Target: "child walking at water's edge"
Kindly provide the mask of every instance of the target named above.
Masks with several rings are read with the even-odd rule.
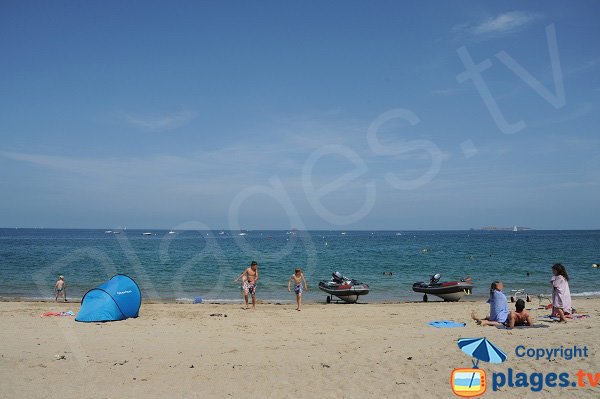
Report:
[[[66,295],[66,283],[64,280],[64,276],[60,275],[54,286],[55,296],[55,301],[58,301],[59,296],[62,296],[64,302],[67,302]]]
[[[300,268],[296,268],[294,274],[290,278],[288,282],[288,292],[291,292],[291,284],[293,281],[295,286],[294,291],[296,295],[297,307],[296,311],[300,311],[303,290],[308,290],[307,284],[303,274]],[[304,284],[304,289],[303,287]]]

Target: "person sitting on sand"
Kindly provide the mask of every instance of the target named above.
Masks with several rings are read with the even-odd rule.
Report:
[[[295,286],[294,290],[296,295],[297,307],[296,311],[300,311],[303,290],[308,290],[307,284],[303,274],[300,268],[296,268],[294,274],[290,278],[288,282],[288,292],[292,292],[291,291],[290,287],[293,280]],[[304,283],[304,289],[302,288]]]
[[[525,301],[522,299],[518,299],[515,304],[516,311],[512,311],[509,313],[508,322],[505,327],[512,328],[518,326],[533,326],[533,319],[525,308]]]
[[[553,277],[551,278],[552,290],[552,316],[558,317],[560,322],[566,322],[566,318],[572,318],[572,311],[570,290],[568,282],[569,278],[565,268],[562,264],[558,263],[552,266]]]
[[[503,283],[500,281],[495,281],[491,284],[490,291],[490,296],[488,302],[490,305],[490,316],[483,318],[477,317],[473,311],[471,316],[480,326],[503,326],[507,321],[509,316],[508,303],[506,296],[502,291],[503,289]]]
[[[252,261],[250,267],[247,268],[233,281],[236,282],[242,277],[242,288],[244,292],[244,297],[245,301],[246,309],[248,308],[248,295],[250,294],[252,298],[252,306],[255,310],[256,299],[255,295],[256,291],[256,286],[259,276],[257,269],[257,262]]]
[[[58,301],[58,297],[62,295],[64,302],[67,302],[66,295],[66,283],[64,280],[64,276],[62,275],[61,274],[55,284],[54,291],[55,289],[55,301]]]

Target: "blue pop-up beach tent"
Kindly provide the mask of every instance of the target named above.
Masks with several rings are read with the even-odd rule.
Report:
[[[82,322],[100,322],[121,320],[138,317],[139,309],[141,305],[141,293],[139,288],[133,279],[125,275],[115,275],[109,280],[98,287],[87,292],[82,299],[81,306],[75,320]]]

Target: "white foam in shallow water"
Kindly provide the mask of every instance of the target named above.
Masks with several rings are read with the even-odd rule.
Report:
[[[202,297],[202,302],[214,302],[235,303],[239,303],[244,301],[241,299],[218,299],[206,298]],[[193,298],[176,298],[175,301],[180,302],[193,302],[196,300]]]
[[[245,301],[242,299],[229,299],[207,298],[202,298],[203,302],[206,303],[242,303]],[[264,299],[260,298],[258,299],[262,302],[269,303],[291,303],[296,301],[287,300],[269,299]],[[183,298],[182,301],[185,300],[187,301],[189,299]]]
[[[584,296],[600,296],[600,291],[596,291],[592,292],[588,292],[576,293],[571,293],[571,296],[577,296],[575,297]]]

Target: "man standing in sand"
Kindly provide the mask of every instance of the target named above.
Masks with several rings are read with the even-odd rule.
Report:
[[[248,308],[248,295],[250,294],[252,298],[252,308],[255,309],[256,299],[255,295],[256,291],[256,285],[259,277],[257,269],[257,262],[252,261],[250,267],[247,268],[233,281],[236,282],[242,277],[242,288],[244,291],[244,297],[245,301],[246,309]]]
[[[58,301],[58,297],[62,295],[64,302],[67,302],[66,295],[66,284],[64,280],[64,276],[62,275],[61,274],[55,284],[55,301]]]

